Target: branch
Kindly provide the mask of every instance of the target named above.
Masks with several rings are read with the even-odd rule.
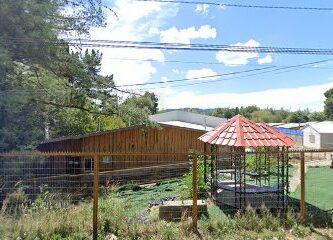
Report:
[[[52,102],[42,101],[41,102],[42,104],[54,106],[64,108],[70,108],[77,109],[85,111],[89,113],[101,115],[108,116],[112,115],[116,115],[118,114],[114,112],[110,113],[106,113],[93,111],[87,108],[80,106],[72,105],[60,104]]]

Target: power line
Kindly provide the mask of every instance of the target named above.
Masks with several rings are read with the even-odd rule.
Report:
[[[140,95],[129,90],[119,89],[120,88],[126,87],[141,86],[170,83],[179,82],[183,82],[191,80],[203,79],[219,77],[224,76],[234,75],[251,72],[265,70],[265,69],[276,68],[274,67],[269,66],[267,67],[252,69],[241,71],[226,73],[211,75],[207,75],[198,77],[179,79],[166,81],[162,81],[147,83],[128,84],[122,85],[118,85],[114,87],[111,87],[112,89],[125,93],[136,95]],[[39,91],[42,92],[50,90],[48,89],[36,89],[24,90],[8,89],[10,90],[6,90],[0,91],[1,92],[9,92],[13,93],[20,92],[28,92],[26,93]],[[63,90],[57,90],[60,91],[65,91]],[[142,90],[144,89],[139,89]]]
[[[182,84],[178,85],[164,86],[149,88],[134,89],[137,91],[143,91],[160,89],[169,88],[180,87],[184,86],[197,85],[208,83],[213,83],[225,81],[247,77],[260,75],[282,70],[297,68],[303,67],[305,66],[312,65],[320,63],[333,61],[333,59],[326,59],[328,60],[324,60],[306,63],[295,65],[287,66],[273,69],[262,72],[249,74],[242,76],[229,77],[229,78],[214,80],[204,81],[192,83]]]
[[[214,75],[207,75],[199,77],[178,79],[166,81],[160,81],[148,83],[129,84],[121,85],[117,85],[111,88],[120,92],[130,94],[132,95],[143,96],[139,94],[132,91],[144,91],[158,89],[178,87],[185,86],[202,84],[220,82],[229,80],[264,74],[288,69],[297,70],[313,65],[333,61],[333,59],[322,60],[294,65],[285,66],[281,67],[272,66],[266,67],[247,70],[235,72],[218,74]],[[201,81],[199,82],[174,85],[163,86],[148,88],[143,88],[127,90],[125,89],[118,89],[121,88],[126,87],[143,86],[161,84],[166,84],[178,82],[184,82],[192,80],[204,79],[216,77],[235,75],[251,72],[256,72],[259,71],[259,73],[255,73],[249,74],[242,76],[231,77],[222,79],[205,81]],[[21,93],[19,92],[25,93],[43,91],[49,90],[47,89],[25,90],[18,90],[12,89],[14,90],[4,90],[0,92]],[[268,71],[260,72],[264,70]]]
[[[118,87],[124,87],[139,86],[152,85],[159,84],[163,84],[176,82],[180,82],[192,80],[203,79],[219,77],[232,75],[250,72],[263,70],[266,69],[273,68],[275,67],[267,67],[259,68],[247,70],[242,71],[234,72],[219,74],[209,75],[198,77],[188,78],[180,79],[165,81],[160,81],[148,83],[129,84],[121,85],[116,86]]]
[[[321,55],[333,55],[333,49],[313,48],[301,48],[279,47],[264,47],[242,46],[214,44],[195,44],[173,43],[146,42],[134,41],[126,41],[104,40],[80,39],[65,39],[70,42],[46,41],[36,42],[37,39],[27,41],[23,40],[15,40],[9,41],[9,39],[5,40],[6,41],[0,39],[0,41],[9,44],[31,43],[42,45],[50,45],[54,46],[58,45],[63,46],[89,47],[106,48],[122,48],[145,49],[171,50],[200,51],[223,51],[228,52],[251,53],[264,53],[287,54],[298,54]]]
[[[136,0],[134,1],[143,2],[151,2],[168,3],[172,3],[189,4],[194,5],[201,4],[205,4],[215,6],[224,7],[228,7],[249,8],[270,9],[291,10],[303,10],[324,11],[333,11],[333,7],[308,7],[288,6],[284,6],[260,5],[242,4],[238,4],[220,3],[216,2],[196,1],[191,1],[171,0]]]
[[[106,58],[110,60],[125,61],[130,61],[145,62],[149,62],[168,63],[175,63],[190,64],[194,64],[213,65],[223,65],[223,62],[200,61],[193,61],[173,60],[165,60],[161,61],[156,59],[149,59],[131,58],[111,57],[103,56],[103,58]],[[249,63],[244,66],[240,64],[228,64],[228,66],[237,67],[244,67],[251,66],[258,67],[262,65],[258,64],[251,64]],[[305,66],[301,68],[310,68],[314,70],[317,69],[327,69],[325,70],[333,69],[333,67],[329,67],[311,66]],[[264,64],[264,66],[275,67],[287,67],[288,65],[265,64]]]

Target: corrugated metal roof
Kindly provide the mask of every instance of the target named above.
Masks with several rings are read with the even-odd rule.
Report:
[[[291,146],[295,145],[294,140],[270,126],[264,123],[257,124],[253,122],[241,115],[237,115],[230,119],[226,122],[199,137],[200,140],[207,143],[228,146],[256,147],[265,146]]]
[[[209,131],[213,129],[212,127],[205,126],[197,124],[187,123],[189,122],[175,121],[167,121],[165,122],[157,122],[160,124],[168,125],[172,126],[176,126],[184,128],[194,129],[198,130]]]
[[[331,121],[324,121],[322,122],[309,122],[308,125],[309,126],[311,127],[319,133],[333,133],[333,122]]]
[[[268,125],[281,128],[289,129],[302,128],[306,126],[308,124],[306,123],[268,123]]]
[[[183,111],[175,110],[176,111],[172,111],[153,115],[149,116],[150,120],[155,122],[162,123],[176,121],[192,124],[211,127],[216,127],[227,120],[228,119],[206,115],[195,113]]]
[[[285,128],[288,129],[301,128],[306,126],[306,123],[285,123],[287,124],[282,124],[275,127]]]

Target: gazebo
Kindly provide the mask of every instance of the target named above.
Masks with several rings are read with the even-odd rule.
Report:
[[[249,205],[255,209],[261,208],[263,204],[268,208],[286,210],[287,206],[288,187],[289,183],[288,149],[296,144],[293,139],[264,123],[257,123],[253,122],[241,115],[237,115],[224,123],[199,137],[201,141],[211,144],[214,154],[211,159],[211,164],[204,169],[210,169],[210,173],[205,173],[205,176],[210,175],[211,195],[213,199],[218,205],[230,207],[237,209],[244,209]]]

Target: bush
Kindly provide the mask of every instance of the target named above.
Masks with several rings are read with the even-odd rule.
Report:
[[[6,214],[18,216],[22,214],[28,206],[28,198],[24,191],[21,189],[19,189],[15,191],[7,196],[3,203],[3,205],[1,211],[2,214]]]
[[[293,230],[292,228],[294,235],[295,235],[299,237],[305,237],[311,234],[311,232],[312,232],[310,227],[308,227],[301,225],[298,225],[294,226]]]
[[[198,156],[197,161],[197,174],[198,194],[198,198],[206,198],[208,194],[209,187],[208,183],[205,182],[204,175],[204,156]],[[193,196],[193,166],[191,166],[189,172],[190,173],[185,174],[181,185],[178,190],[181,199],[185,199],[192,198]],[[207,165],[206,172],[210,172],[210,170],[208,166]],[[207,159],[207,162],[211,160]]]
[[[263,230],[276,231],[285,224],[284,221],[285,218],[280,216],[279,214],[275,216],[263,205],[261,209],[260,208],[260,213],[258,213],[253,209],[249,206],[246,209],[244,213],[238,212],[235,217],[235,219],[234,219],[239,230],[243,229],[245,230],[258,232],[262,232]]]
[[[59,209],[65,209],[69,207],[71,202],[70,200],[70,196],[64,196],[64,194],[54,193],[49,192],[47,189],[47,185],[44,185],[40,186],[40,192],[35,199],[31,206],[31,210],[35,212],[42,210]]]

